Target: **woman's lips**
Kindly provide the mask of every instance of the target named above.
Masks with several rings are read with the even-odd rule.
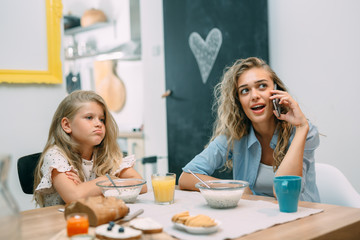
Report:
[[[262,113],[264,111],[265,107],[265,105],[263,104],[255,104],[257,105],[252,105],[251,108],[252,112],[256,113],[257,114]]]

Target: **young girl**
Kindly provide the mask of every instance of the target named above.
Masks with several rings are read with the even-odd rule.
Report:
[[[258,195],[274,196],[273,187],[273,176],[290,175],[302,176],[302,188],[300,200],[319,202],[319,195],[316,184],[315,176],[314,153],[319,144],[319,135],[317,129],[307,121],[298,104],[288,93],[283,82],[279,79],[275,73],[263,60],[253,57],[237,60],[225,73],[222,80],[215,88],[215,93],[218,109],[213,136],[207,148],[185,166],[179,180],[180,189],[198,190],[193,186],[199,181],[188,173],[188,169],[200,175],[203,180],[215,179],[211,176],[215,170],[225,166],[233,169],[233,179],[248,181],[251,192]],[[279,102],[281,110],[280,116],[275,110],[273,103],[276,98]],[[274,90],[276,83],[278,90]]]
[[[66,97],[59,105],[53,117],[47,142],[44,149],[34,175],[34,198],[39,206],[48,206],[67,203],[80,198],[91,196],[101,195],[102,193],[100,188],[96,186],[96,182],[103,180],[107,180],[106,173],[119,178],[142,178],[133,168],[135,157],[122,158],[122,154],[116,140],[118,135],[118,128],[103,99],[97,94],[91,91],[75,91]],[[146,183],[142,188],[141,193],[147,192]]]

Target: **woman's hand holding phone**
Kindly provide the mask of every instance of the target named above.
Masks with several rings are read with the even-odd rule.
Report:
[[[288,92],[285,91],[281,91],[274,89],[273,94],[275,95],[270,96],[270,101],[271,99],[274,105],[274,111],[276,111],[276,116],[277,114],[278,119],[286,121],[297,127],[300,127],[308,124],[307,120],[305,116],[301,110],[297,102],[290,96]],[[280,111],[280,105],[286,108],[287,110],[286,114],[281,114]]]

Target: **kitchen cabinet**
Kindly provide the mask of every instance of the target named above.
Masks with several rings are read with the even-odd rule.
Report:
[[[64,33],[67,36],[71,36],[75,35],[79,33],[90,31],[96,29],[101,28],[112,25],[112,23],[110,22],[101,22],[85,27],[81,27],[81,26],[68,29],[65,30]]]

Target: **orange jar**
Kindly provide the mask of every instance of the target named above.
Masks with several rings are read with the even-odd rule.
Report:
[[[89,223],[87,214],[83,213],[74,213],[67,216],[67,233],[68,237],[70,237],[77,234],[86,234],[88,233]]]

